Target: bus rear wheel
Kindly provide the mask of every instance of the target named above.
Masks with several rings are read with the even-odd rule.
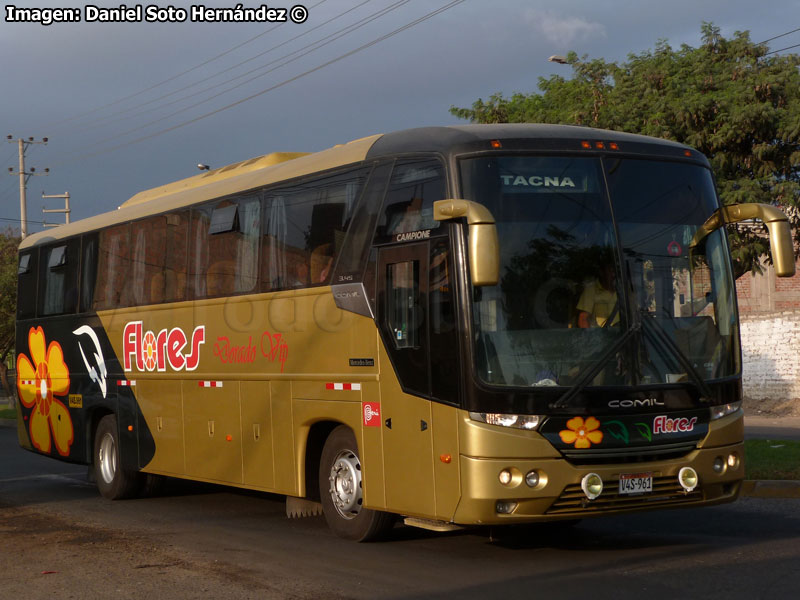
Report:
[[[367,509],[362,506],[362,474],[356,439],[351,429],[342,425],[333,430],[325,442],[320,461],[319,484],[321,500],[326,521],[333,532],[341,537],[361,542],[378,539],[391,529],[394,523],[394,518],[392,514]]]
[[[142,478],[141,473],[122,470],[119,458],[119,441],[117,423],[115,415],[106,415],[99,422],[95,434],[93,460],[95,478],[98,489],[103,497],[114,500],[132,497],[137,494],[141,486]]]

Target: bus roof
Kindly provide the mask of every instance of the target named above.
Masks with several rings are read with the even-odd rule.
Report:
[[[400,154],[434,152],[447,155],[487,149],[489,140],[502,140],[504,148],[538,147],[568,151],[574,146],[577,151],[582,140],[617,142],[625,154],[637,154],[681,156],[689,147],[671,141],[644,136],[578,126],[535,124],[493,124],[489,125],[466,125],[416,128],[366,137],[311,154],[295,152],[277,152],[226,166],[198,175],[137,193],[116,210],[30,235],[20,245],[21,249],[49,242],[120,223],[183,208],[201,202],[365,160]],[[693,159],[708,163],[699,153],[694,153]]]

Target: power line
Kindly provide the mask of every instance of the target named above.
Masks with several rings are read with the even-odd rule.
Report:
[[[84,117],[131,99],[161,86],[198,69],[217,60],[246,45],[279,27],[282,23],[272,27],[201,63],[144,89],[87,112],[51,124],[50,127],[54,127]],[[320,0],[315,4],[308,9],[314,9],[328,0]]]
[[[98,141],[91,145],[102,144],[123,136],[138,132],[145,128],[159,123],[210,101],[247,84],[295,61],[343,37],[398,8],[410,2],[410,0],[398,0],[397,2],[366,17],[357,22],[304,47],[241,75],[206,89],[204,92],[239,79],[248,74],[261,70],[266,67],[295,54],[297,55],[266,71],[204,99],[154,120]],[[167,106],[188,98],[183,98],[177,101],[163,105]]]
[[[286,85],[338,62],[355,54],[380,43],[390,38],[464,2],[466,0],[453,0],[448,4],[398,28],[361,46],[291,78],[232,103],[174,126],[111,148],[78,158],[83,158],[109,152],[150,139],[199,121],[234,107]]]
[[[59,164],[70,164],[83,159],[115,151],[125,147],[145,141],[194,123],[239,105],[307,76],[384,41],[464,2],[466,0],[454,0],[443,6],[390,32],[322,64],[256,93],[212,111],[163,130],[144,136],[116,146],[76,157],[72,160]]]
[[[788,50],[795,48],[800,47],[800,44],[796,44],[791,46],[772,51],[765,53],[764,56],[765,56]]]
[[[795,32],[800,31],[800,28],[797,28],[782,34],[775,36],[763,41],[756,45],[761,45],[771,41],[785,36]]]
[[[170,92],[132,107],[121,110],[102,117],[94,123],[87,124],[85,128],[102,125],[104,121],[116,118],[179,93],[222,75],[290,43],[334,21],[374,0],[364,0],[364,1],[345,11],[308,30],[253,56],[204,78]],[[195,93],[200,94],[240,78],[308,47],[304,47],[267,64]],[[171,102],[137,112],[124,118],[131,118],[157,110],[185,100],[193,96],[185,96]]]

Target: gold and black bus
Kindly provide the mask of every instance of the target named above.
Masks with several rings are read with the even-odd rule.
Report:
[[[708,160],[693,149],[663,140],[587,128],[543,125],[474,125],[415,129],[368,137],[313,154],[274,153],[136,194],[115,211],[33,235],[20,245],[17,345],[18,433],[22,447],[59,459],[92,466],[101,495],[113,500],[142,494],[164,475],[287,495],[287,513],[296,517],[323,512],[332,530],[345,537],[364,541],[384,533],[400,515],[407,524],[441,530],[467,525],[567,520],[646,509],[710,505],[736,499],[744,474],[742,457],[741,358],[735,289],[724,223],[760,217],[771,231],[772,258],[780,276],[795,270],[788,224],[780,210],[764,205],[720,206]]]

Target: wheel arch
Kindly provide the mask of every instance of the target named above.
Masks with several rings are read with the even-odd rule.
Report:
[[[330,419],[325,419],[313,423],[308,426],[299,455],[298,465],[302,470],[299,475],[300,489],[300,496],[310,500],[319,501],[320,497],[319,482],[318,478],[322,451],[326,441],[334,429],[341,425],[345,425],[351,429],[350,425],[341,421]]]

